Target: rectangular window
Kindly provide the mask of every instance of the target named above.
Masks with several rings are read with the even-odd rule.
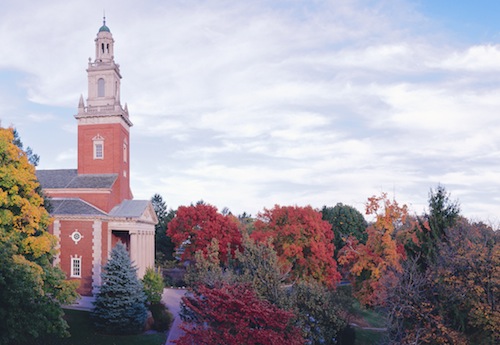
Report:
[[[71,277],[81,277],[81,258],[71,258]]]
[[[94,142],[94,159],[103,159],[103,143],[101,142]]]

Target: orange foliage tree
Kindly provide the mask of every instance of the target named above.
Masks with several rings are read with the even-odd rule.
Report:
[[[207,249],[213,238],[218,240],[220,251],[220,261],[226,263],[229,255],[234,255],[235,251],[241,249],[242,237],[238,227],[238,219],[231,215],[223,215],[217,212],[217,208],[211,205],[202,203],[189,206],[180,206],[173,220],[169,222],[168,226],[167,235],[170,236],[177,248],[183,245],[185,250],[182,256],[183,260],[193,260],[195,251],[202,250],[206,255]]]
[[[315,280],[333,288],[340,280],[340,275],[337,270],[337,265],[333,257],[334,253],[333,236],[330,224],[322,219],[322,214],[309,206],[305,207],[291,206],[276,206],[272,209],[265,209],[258,217],[254,224],[255,229],[250,236],[258,242],[266,242],[271,241],[278,255],[279,263],[290,270],[292,279]]]
[[[375,222],[367,228],[368,238],[366,244],[361,244],[355,237],[349,237],[346,244],[339,253],[338,261],[344,268],[354,288],[354,294],[362,304],[367,305],[383,304],[385,297],[387,281],[393,280],[393,273],[401,271],[401,261],[405,256],[403,246],[397,243],[395,239],[395,230],[400,228],[407,218],[407,205],[400,206],[395,200],[389,200],[385,192],[381,196],[370,197],[366,205],[366,215],[375,215]]]

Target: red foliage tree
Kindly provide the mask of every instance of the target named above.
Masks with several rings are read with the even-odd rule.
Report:
[[[299,329],[290,324],[295,314],[278,308],[274,305],[264,300],[259,299],[249,285],[241,284],[233,285],[225,284],[220,287],[211,289],[201,285],[195,297],[183,297],[185,322],[181,327],[186,333],[174,343],[178,345],[216,345],[220,344],[233,345],[245,344],[250,345],[278,345],[287,344],[294,345],[305,344]]]
[[[405,256],[404,247],[396,242],[394,232],[404,224],[407,216],[407,205],[399,206],[395,200],[389,200],[383,192],[380,197],[374,196],[368,199],[366,207],[366,215],[376,215],[375,222],[367,228],[368,239],[366,244],[361,244],[355,237],[349,237],[346,244],[339,253],[338,262],[347,269],[349,277],[354,287],[354,294],[363,305],[371,305],[382,304],[385,299],[386,287],[394,277],[394,273],[402,270],[401,262]]]
[[[255,230],[250,236],[257,241],[265,242],[271,240],[278,255],[280,264],[291,269],[291,278],[297,278],[307,280],[313,279],[334,288],[340,280],[336,262],[333,258],[334,253],[333,234],[330,224],[322,219],[322,214],[311,207],[281,206],[276,205],[273,209],[266,209],[258,215],[258,219],[254,224]]]
[[[238,221],[233,215],[223,215],[217,212],[217,208],[209,204],[198,203],[197,205],[185,206],[180,206],[177,211],[175,218],[168,224],[167,235],[170,236],[176,247],[184,245],[185,250],[182,256],[183,261],[193,259],[196,251],[201,250],[206,253],[207,247],[213,239],[217,239],[219,244],[221,262],[226,262],[229,254],[234,255],[235,250],[241,250],[242,237],[238,227]],[[229,246],[231,253],[228,253]]]

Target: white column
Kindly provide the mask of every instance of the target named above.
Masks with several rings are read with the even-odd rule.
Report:
[[[155,265],[155,243],[154,230],[152,233],[150,230],[148,238],[149,246],[149,262],[151,267],[154,267]]]
[[[131,261],[137,265],[137,259],[138,239],[138,234],[135,232],[129,232],[130,236],[130,255]]]
[[[54,220],[53,225],[53,235],[57,237],[57,243],[55,248],[57,253],[54,260],[54,266],[58,266],[60,263],[60,251],[61,245],[60,247],[61,235],[61,228],[60,230],[61,225],[59,220]]]
[[[99,220],[95,220],[93,224],[92,241],[93,244],[92,249],[92,281],[93,285],[92,290],[93,294],[98,293],[98,288],[101,284],[101,277],[102,255],[102,222]]]

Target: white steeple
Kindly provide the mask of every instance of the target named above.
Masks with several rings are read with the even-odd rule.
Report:
[[[128,112],[122,108],[120,98],[120,83],[121,77],[119,64],[115,63],[114,58],[114,40],[110,30],[106,25],[106,20],[104,16],[103,24],[100,28],[95,39],[96,46],[95,59],[93,63],[90,58],[87,71],[88,75],[88,90],[87,107],[80,107],[76,116],[77,119],[87,122],[86,118],[93,117],[101,117],[101,122],[106,120],[102,117],[114,117],[116,122],[116,117],[120,117],[124,122],[125,127],[133,126],[128,117]]]

